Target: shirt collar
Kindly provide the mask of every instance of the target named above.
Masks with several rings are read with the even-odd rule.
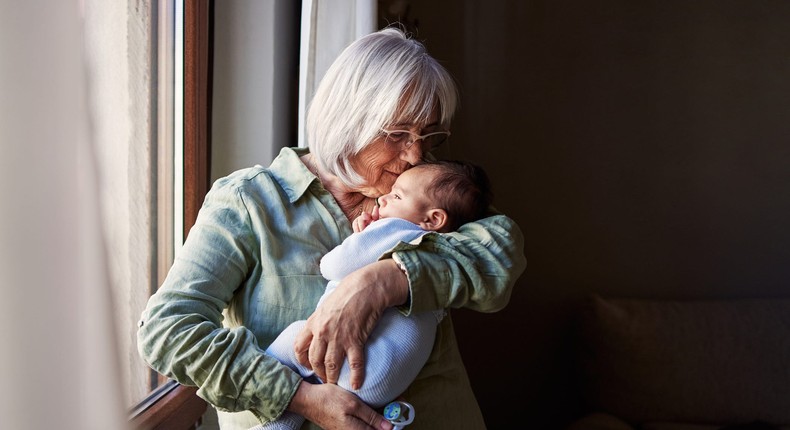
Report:
[[[291,203],[296,202],[305,192],[312,183],[318,179],[301,161],[300,157],[310,152],[308,148],[285,147],[281,149],[280,154],[274,160],[269,168],[270,173],[272,177],[281,187],[287,195]]]

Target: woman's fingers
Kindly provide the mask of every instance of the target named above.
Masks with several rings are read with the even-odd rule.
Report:
[[[358,346],[352,346],[347,352],[348,361],[350,370],[350,382],[353,390],[357,390],[361,388],[365,377],[365,366],[364,347]]]
[[[310,346],[308,355],[310,364],[312,369],[315,373],[322,381],[326,381],[325,360],[327,348],[327,343],[323,340],[319,338],[314,338]]]
[[[360,400],[356,395],[335,385],[327,384],[313,385],[302,381],[288,408],[292,411],[301,415],[325,429],[330,430],[391,430],[394,426],[387,421],[379,414]]]
[[[321,378],[328,383],[333,384],[337,384],[340,372],[345,356],[345,351],[336,342],[332,342],[327,347],[323,364],[324,365],[325,375]]]
[[[353,390],[360,388],[364,380],[365,371],[364,352],[364,343],[360,341],[358,337],[340,327],[332,326],[336,329],[335,336],[330,339],[325,339],[314,337],[309,349],[308,355],[311,368],[322,381],[332,384],[337,384],[343,365],[347,358],[351,372],[350,377]]]
[[[294,349],[295,355],[299,363],[308,368],[312,369],[309,358],[309,351],[314,337],[309,325],[310,321],[309,318],[307,323],[302,330],[296,337],[294,344]]]
[[[308,319],[303,330],[297,337],[294,344],[294,350],[298,361],[315,372],[318,377],[325,382],[336,383],[346,358],[350,368],[350,381],[355,390],[363,386],[365,375],[365,362],[364,345],[385,308],[405,301],[408,289],[408,283],[402,271],[390,259],[371,264],[346,276],[333,293],[325,297],[323,302]],[[391,284],[396,276],[402,277],[403,286]]]

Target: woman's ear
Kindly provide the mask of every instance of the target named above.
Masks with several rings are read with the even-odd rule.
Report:
[[[425,230],[432,231],[441,231],[447,224],[448,220],[448,216],[445,210],[436,208],[434,209],[430,209],[426,214],[425,220],[419,226]]]

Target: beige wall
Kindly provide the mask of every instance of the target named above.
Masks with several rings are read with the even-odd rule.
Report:
[[[573,414],[575,395],[571,370],[570,331],[575,301],[587,294],[680,299],[789,296],[787,282],[790,277],[790,198],[790,54],[790,3],[780,0],[629,1],[625,0],[590,1],[512,0],[491,2],[435,0],[428,3],[412,1],[410,17],[420,22],[418,36],[460,81],[463,105],[453,128],[453,157],[474,159],[488,169],[495,186],[497,206],[517,220],[526,234],[528,265],[507,309],[493,316],[461,312],[453,314],[467,366],[490,428],[511,428],[513,422],[534,423],[528,428],[553,428]]]

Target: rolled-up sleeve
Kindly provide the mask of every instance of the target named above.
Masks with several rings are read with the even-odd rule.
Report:
[[[509,301],[513,286],[526,267],[523,233],[513,220],[503,215],[495,215],[476,222],[465,224],[457,232],[442,234],[435,233],[424,235],[420,244],[403,244],[393,250],[392,256],[408,274],[410,293],[410,301],[401,309],[405,314],[445,308],[466,308],[482,312],[495,312],[505,307]]]

